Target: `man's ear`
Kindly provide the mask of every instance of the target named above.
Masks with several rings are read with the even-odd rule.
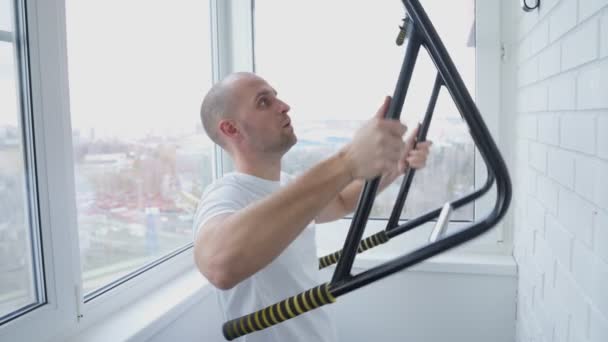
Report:
[[[219,124],[219,129],[222,134],[223,135],[229,138],[231,138],[235,137],[239,135],[239,131],[236,126],[234,122],[229,120],[221,120]]]

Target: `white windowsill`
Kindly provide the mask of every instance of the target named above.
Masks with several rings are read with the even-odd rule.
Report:
[[[119,312],[80,333],[68,340],[72,342],[79,342],[134,341],[146,341],[182,314],[191,306],[199,302],[212,293],[212,288],[207,280],[193,267],[190,271],[166,284],[157,290],[126,306]]]
[[[130,305],[125,309],[70,339],[70,341],[94,342],[117,341],[145,341],[158,332],[186,311],[190,307],[212,293],[212,287],[200,274],[194,267],[192,270],[150,294]],[[502,255],[468,254],[445,254],[428,260],[412,268],[407,272],[432,272],[515,277],[517,273],[516,265],[512,256]],[[359,257],[355,263],[355,268],[359,270],[368,268],[381,264],[387,260]]]
[[[407,272],[432,272],[449,273],[472,274],[498,276],[516,276],[517,272],[517,268],[514,258],[510,255],[479,254],[447,253],[438,255],[408,269]],[[361,270],[377,266],[387,261],[386,259],[369,257],[355,259],[354,267]]]

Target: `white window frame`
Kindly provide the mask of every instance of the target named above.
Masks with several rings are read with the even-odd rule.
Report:
[[[35,146],[37,160],[38,192],[47,304],[16,318],[0,327],[0,340],[25,341],[47,341],[68,338],[93,325],[129,304],[157,289],[178,276],[195,268],[191,248],[85,303],[83,299],[74,178],[67,56],[65,0],[26,0],[29,37],[29,51]],[[226,12],[222,10],[223,2],[219,0],[210,0],[211,33],[213,81],[220,78],[220,66],[234,64],[226,51],[218,50],[221,28],[226,28]],[[214,180],[221,172],[221,164],[213,161],[213,174]]]
[[[75,306],[66,305],[71,299],[68,289],[73,288],[70,271],[70,248],[66,248],[69,239],[68,230],[59,228],[68,226],[68,215],[58,215],[67,208],[64,201],[51,201],[51,192],[60,190],[66,179],[57,170],[47,165],[47,160],[60,159],[64,156],[51,146],[45,144],[45,138],[53,138],[62,139],[61,135],[51,136],[45,131],[53,126],[62,126],[61,118],[56,115],[61,107],[61,86],[51,86],[50,79],[56,78],[57,69],[48,70],[47,75],[42,75],[40,60],[42,48],[37,47],[44,45],[52,45],[52,41],[47,36],[53,33],[39,28],[52,23],[57,19],[53,16],[38,17],[39,11],[56,12],[52,4],[41,2],[32,6],[32,2],[27,3],[27,16],[28,20],[31,98],[33,111],[38,182],[38,197],[45,277],[47,304],[33,311],[12,320],[0,328],[0,340],[43,340],[46,334],[56,334],[68,323],[71,311]],[[45,58],[51,65],[56,65],[59,60],[55,49],[51,46]],[[61,264],[68,265],[68,267],[57,267]],[[31,329],[35,326],[41,329]],[[55,117],[59,120],[50,120]]]
[[[497,145],[502,147],[499,126],[500,98],[501,39],[500,30],[500,0],[477,0],[475,5],[476,55],[476,103],[485,122]],[[486,253],[508,255],[512,252],[512,243],[508,227],[505,223],[508,217],[487,233],[467,244],[458,250],[467,253]],[[254,59],[253,29],[255,0],[231,0],[230,4],[241,6],[235,19],[245,20],[244,15],[248,10],[251,23],[237,27],[233,26],[232,31],[238,32],[238,40],[233,41],[233,48],[242,56],[250,56]],[[492,210],[497,195],[493,187],[485,196],[475,201],[473,220],[480,220]],[[419,246],[427,240],[433,227],[432,222],[417,228],[413,231],[408,232],[408,241],[403,241],[405,250]],[[479,189],[485,183],[487,174],[484,162],[477,149],[475,149],[475,189]],[[376,220],[368,220],[364,236],[385,228],[386,220]],[[344,219],[324,225],[318,229],[341,229],[345,231],[345,236],[351,221],[350,219]],[[469,224],[464,222],[451,222],[449,231],[459,230]],[[238,47],[238,42],[247,38],[251,36],[251,43],[244,42]],[[224,165],[222,171],[230,171],[233,167]],[[395,83],[397,80],[399,70],[395,70]],[[366,259],[366,254],[362,254],[356,258]],[[319,251],[319,253],[334,252],[333,251]],[[436,207],[441,207],[443,203],[438,203]],[[223,158],[225,164],[227,158]],[[235,71],[240,70],[237,66]]]
[[[30,83],[29,52],[27,47],[24,43],[27,39],[27,30],[25,26],[25,10],[20,2],[12,10],[11,14],[19,16],[13,23],[12,31],[0,30],[0,44],[7,43],[13,45],[14,64],[17,71],[14,75],[17,88],[16,94],[19,98],[14,100],[19,104],[19,114],[22,118],[20,127],[22,134],[22,156],[24,160],[24,177],[26,181],[26,193],[23,199],[27,202],[26,213],[26,234],[31,254],[28,266],[32,268],[34,274],[29,285],[35,293],[34,303],[25,304],[13,311],[2,314],[8,316],[7,325],[13,320],[21,316],[37,310],[47,303],[47,289],[44,282],[44,264],[43,251],[40,243],[41,235],[39,215],[38,192],[38,187],[36,171],[36,157],[33,133],[31,90]]]

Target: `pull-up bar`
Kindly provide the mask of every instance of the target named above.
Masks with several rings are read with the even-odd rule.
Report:
[[[385,117],[398,120],[400,116],[420,47],[426,48],[438,71],[437,76],[425,118],[418,136],[420,142],[426,137],[439,91],[443,85],[447,90],[468,127],[474,142],[487,167],[488,176],[483,187],[463,197],[436,209],[408,221],[402,225],[397,226],[415,171],[410,169],[406,174],[386,229],[361,241],[381,177],[366,182],[342,250],[320,259],[320,267],[330,261],[338,264],[330,282],[318,286],[253,313],[228,321],[223,326],[223,333],[227,341],[275,325],[304,313],[334,302],[340,296],[416,264],[468,241],[486,232],[499,222],[507,211],[511,198],[512,191],[510,179],[505,163],[480,114],[443,44],[423,8],[418,0],[402,0],[406,10],[406,17],[398,39],[398,43],[408,37],[405,55],[393,97]],[[386,242],[395,236],[415,228],[440,216],[430,244],[353,276],[351,272],[356,254],[374,246]],[[442,237],[449,212],[473,201],[486,193],[496,183],[496,199],[494,207],[487,216],[450,235]]]

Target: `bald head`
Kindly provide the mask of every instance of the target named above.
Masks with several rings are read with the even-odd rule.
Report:
[[[234,114],[236,94],[235,93],[236,84],[239,80],[249,78],[258,78],[255,74],[247,72],[238,72],[229,75],[212,87],[206,95],[202,103],[200,115],[203,126],[207,134],[213,142],[225,148],[224,142],[218,131],[218,123],[223,119],[229,118]]]

